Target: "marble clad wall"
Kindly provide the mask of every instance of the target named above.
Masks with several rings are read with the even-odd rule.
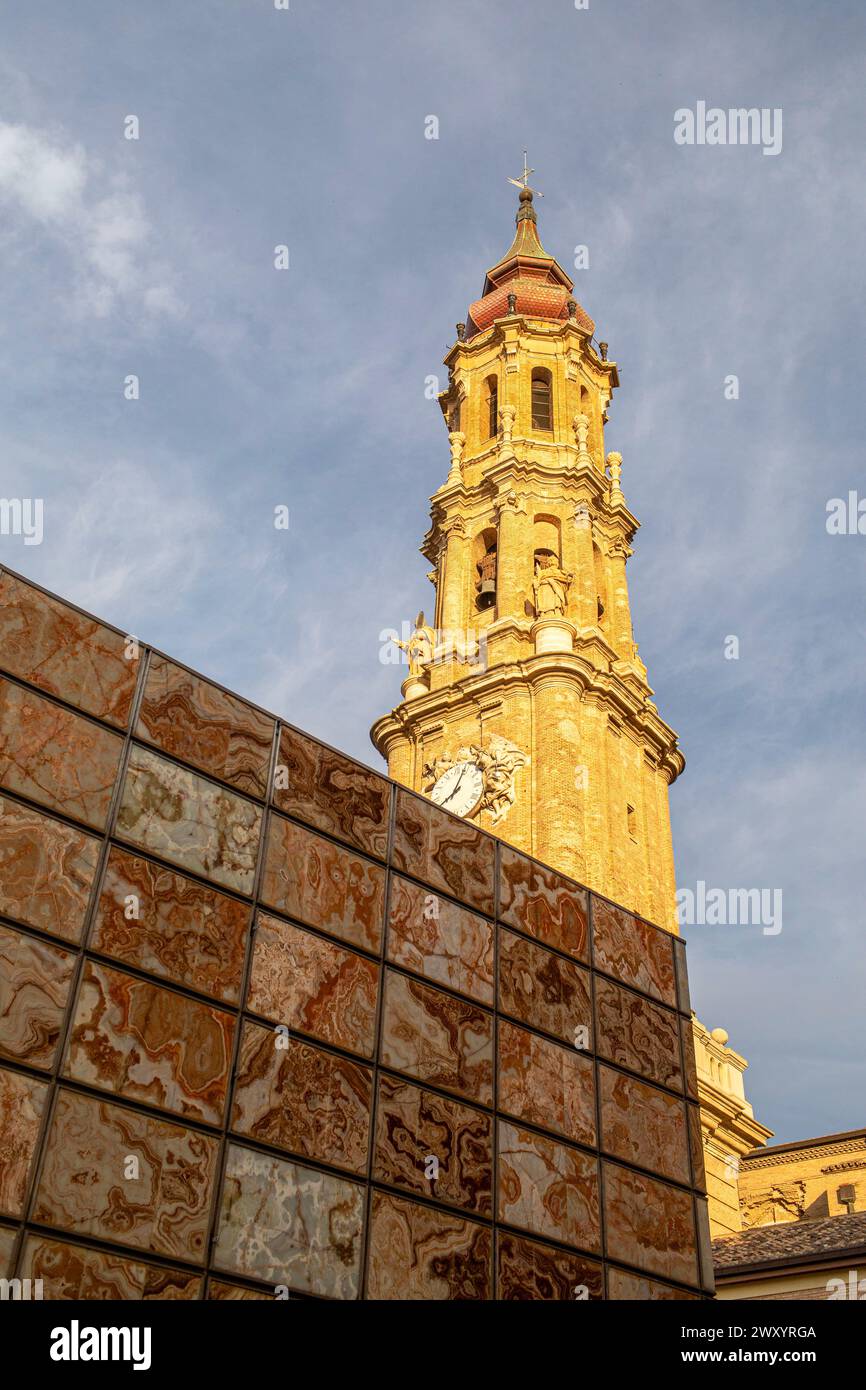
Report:
[[[46,1299],[241,1299],[274,1298],[536,1300],[701,1298],[711,1289],[704,1238],[703,1174],[684,951],[670,936],[163,656],[6,571],[0,572],[0,1277],[41,1278]]]

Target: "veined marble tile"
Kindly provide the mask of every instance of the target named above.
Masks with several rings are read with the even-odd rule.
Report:
[[[46,1301],[69,1300],[104,1301],[131,1300],[144,1301],[159,1300],[190,1301],[198,1298],[202,1276],[179,1270],[169,1269],[46,1237],[28,1234],[25,1241],[20,1278],[43,1279],[43,1296]]]
[[[365,1187],[294,1163],[232,1145],[228,1153],[214,1262],[220,1269],[267,1281],[299,1291],[344,1300],[357,1298],[365,1199]]]
[[[694,1225],[691,1195],[625,1168],[604,1162],[605,1225],[608,1256],[665,1278],[674,1278],[686,1283],[697,1284],[696,1235]]]
[[[698,1197],[695,1202],[698,1250],[701,1285],[704,1291],[711,1294],[715,1292],[715,1279],[712,1240],[709,1220],[708,1201],[707,1197]]]
[[[371,1070],[293,1037],[287,1038],[248,1020],[244,1025],[235,1085],[232,1127],[235,1132],[313,1161],[320,1161],[359,1174],[366,1173],[372,1089]]]
[[[0,1213],[6,1216],[18,1217],[22,1215],[27,1189],[27,1183],[48,1090],[47,1083],[4,1069],[0,1069]]]
[[[246,799],[172,763],[145,748],[132,747],[117,822],[118,836],[163,859],[246,895],[252,891],[262,816],[261,808]]]
[[[691,1022],[681,1019],[680,1024],[682,1039],[685,1076],[685,1091],[692,1100],[699,1099],[693,1028]]]
[[[594,1252],[600,1249],[598,1169],[596,1160],[576,1150],[506,1122],[499,1121],[499,1221]]]
[[[266,792],[275,721],[241,700],[155,653],[151,658],[135,735],[250,795],[264,796]]]
[[[279,1024],[369,1058],[374,1050],[379,967],[364,957],[306,931],[265,914],[258,916],[247,1008]]]
[[[166,978],[227,1002],[238,1002],[251,907],[213,889],[112,845],[102,884],[90,948],[160,977]]]
[[[85,1095],[63,1090],[58,1095],[48,1137],[33,1219],[82,1236],[90,1236],[198,1264],[204,1261],[210,1204],[219,1147],[216,1137]]]
[[[384,869],[276,815],[271,815],[261,896],[267,905],[292,918],[375,953],[379,950],[384,917],[385,877]]]
[[[34,693],[0,678],[0,781],[7,789],[100,830],[105,826],[122,747],[122,737]]]
[[[602,1137],[604,1150],[616,1157],[686,1184],[690,1182],[684,1101],[636,1079],[602,1066],[600,1072]]]
[[[682,1075],[677,1017],[654,1004],[600,977],[596,977],[597,1047],[602,1056],[642,1076],[675,1089],[682,1089]]]
[[[595,1145],[596,1139],[594,1067],[591,1061],[574,1048],[563,1047],[502,1019],[499,1024],[499,1109],[519,1119],[588,1146]]]
[[[381,860],[387,855],[391,786],[385,778],[339,753],[327,748],[284,724],[281,729],[273,800],[280,810]]]
[[[93,715],[123,728],[127,725],[138,673],[138,659],[126,659],[127,639],[4,571],[0,575],[0,661],[4,670]]]
[[[210,1278],[207,1296],[207,1300],[226,1301],[272,1301],[273,1295],[241,1285]]]
[[[389,970],[386,975],[380,1060],[383,1065],[483,1104],[492,1104],[493,1031],[491,1015],[461,999]]]
[[[501,849],[500,866],[501,871],[499,912],[501,920],[547,945],[564,952],[585,963],[588,959],[588,894],[568,879],[541,865],[504,844]]]
[[[494,910],[495,841],[462,819],[442,811],[431,802],[398,788],[395,829],[392,861],[395,867],[443,892],[447,893],[481,912],[492,915]]]
[[[688,1103],[689,1141],[695,1185],[703,1191],[706,1191],[706,1177],[704,1160],[703,1145],[699,1106]]]
[[[494,996],[493,943],[493,925],[485,919],[397,875],[393,875],[390,894],[388,938],[388,959],[420,974],[431,981],[469,995],[488,1005],[492,1005]]]
[[[678,1007],[688,1015],[691,1010],[690,994],[685,943],[681,940],[674,938],[673,942],[677,988]]]
[[[225,1104],[234,1028],[233,1015],[88,960],[84,967],[75,1008],[64,1074],[92,1086],[212,1124],[221,1124]]]
[[[608,1266],[608,1296],[610,1300],[633,1301],[684,1300],[699,1299],[700,1295],[675,1288],[652,1279],[617,1269],[613,1266]]]
[[[54,1059],[75,960],[71,953],[0,925],[0,1054],[36,1068],[50,1069]]]
[[[595,966],[611,975],[617,980],[634,987],[662,1002],[677,1007],[677,995],[673,956],[672,936],[667,932],[646,923],[625,910],[593,896],[593,941]]]
[[[82,931],[101,845],[97,839],[0,795],[0,913],[72,942],[78,941]]]
[[[503,1301],[588,1301],[603,1299],[603,1277],[601,1265],[580,1255],[567,1252],[500,1230],[497,1236],[497,1299]]]
[[[11,1277],[12,1271],[11,1267],[17,1233],[17,1230],[7,1227],[0,1227],[0,1278]]]
[[[383,1074],[379,1079],[374,1167],[374,1181],[400,1187],[482,1216],[492,1217],[492,1118],[485,1113]],[[438,1176],[428,1179],[429,1159],[436,1158]]]
[[[574,1046],[576,1037],[583,1040],[584,1030],[588,1050],[592,1047],[593,1028],[590,977],[587,971],[521,936],[499,928],[499,1010],[531,1026],[548,1032]]]
[[[483,1301],[491,1298],[492,1230],[458,1216],[433,1209],[375,1190],[373,1197],[368,1272],[367,1295],[370,1300]]]

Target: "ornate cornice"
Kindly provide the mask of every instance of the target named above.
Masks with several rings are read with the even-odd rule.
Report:
[[[797,1148],[765,1154],[750,1155],[744,1161],[744,1169],[748,1171],[802,1162],[809,1159],[830,1158],[846,1153],[861,1153],[866,1165],[866,1137],[831,1144],[803,1145]]]
[[[676,734],[654,710],[648,710],[633,689],[612,673],[599,670],[577,653],[551,653],[493,666],[485,672],[470,674],[451,684],[418,696],[381,717],[371,728],[371,740],[381,753],[396,734],[411,736],[432,717],[445,717],[451,709],[518,685],[524,686],[555,677],[576,684],[581,697],[593,696],[621,719],[640,743],[650,745],[657,757],[660,769],[671,783],[682,771],[686,761],[678,747]]]

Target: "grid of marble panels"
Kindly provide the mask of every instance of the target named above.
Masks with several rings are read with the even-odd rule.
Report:
[[[683,944],[155,652],[5,571],[0,574],[0,1272],[43,1279],[47,1298],[238,1299],[281,1296],[350,1299],[699,1298],[713,1287]]]

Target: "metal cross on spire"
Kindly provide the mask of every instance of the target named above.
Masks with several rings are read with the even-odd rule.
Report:
[[[527,151],[524,149],[524,166],[522,178],[518,179],[507,177],[507,181],[519,188],[526,189],[529,187],[528,181],[531,174],[535,172],[534,169],[528,166],[527,157]],[[539,197],[545,196],[536,190],[531,190]]]

